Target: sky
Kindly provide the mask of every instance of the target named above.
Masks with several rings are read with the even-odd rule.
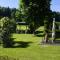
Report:
[[[60,0],[52,0],[51,5],[51,10],[54,11],[60,12]]]
[[[0,0],[0,6],[4,7],[17,8],[18,8],[18,4],[19,4],[18,0]],[[56,11],[60,12],[60,0],[52,0],[51,5],[51,9],[52,11]]]
[[[5,7],[16,8],[18,8],[18,0],[0,0],[0,6]]]

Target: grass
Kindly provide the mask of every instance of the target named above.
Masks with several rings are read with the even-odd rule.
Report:
[[[16,42],[17,47],[13,48],[6,48],[0,47],[0,56],[7,56],[15,58],[18,58],[20,60],[60,60],[60,46],[58,45],[46,45],[48,44],[44,45],[40,44],[40,42],[41,42],[43,37],[34,36],[33,34],[15,34],[15,32],[12,36],[13,39],[14,37],[14,41],[19,42],[20,42],[20,44],[22,43],[23,44],[24,42],[25,46],[26,47],[24,47],[20,45],[17,43]],[[43,28],[42,27],[38,28],[42,31],[43,31]],[[42,33],[41,32],[41,34],[42,34]]]
[[[26,24],[25,26],[23,25],[17,25],[17,29],[20,30],[26,30]],[[28,30],[28,25],[27,28]]]

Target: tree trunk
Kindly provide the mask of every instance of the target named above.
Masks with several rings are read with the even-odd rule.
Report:
[[[45,33],[45,35],[44,39],[45,43],[48,43],[48,33]]]

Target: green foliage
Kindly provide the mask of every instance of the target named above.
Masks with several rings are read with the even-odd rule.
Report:
[[[12,41],[10,39],[12,31],[13,33],[16,29],[16,24],[14,20],[11,20],[7,17],[5,17],[1,19],[2,24],[1,29],[2,27],[1,36],[3,42],[3,46],[6,47],[8,47],[12,45]]]
[[[6,16],[9,17],[11,16],[11,9],[8,7],[4,8],[6,7],[0,7],[0,16],[3,17],[5,16],[6,18]]]
[[[16,8],[12,8],[11,11],[11,18],[17,19],[16,18],[15,14],[17,9]]]
[[[21,11],[17,10],[16,11],[15,15],[16,17],[16,21],[20,21],[18,22],[22,21],[22,16]]]
[[[4,7],[0,7],[0,18],[4,17],[15,18],[15,14],[17,9],[15,8]]]
[[[20,4],[20,9],[22,14],[23,14],[26,21],[27,23],[28,21],[30,30],[34,31],[35,30],[41,25],[45,24],[44,23],[45,16],[49,16],[51,11],[50,8],[50,4],[51,0],[21,0]],[[34,30],[32,30],[33,27]],[[20,0],[19,0],[19,1],[20,1]]]

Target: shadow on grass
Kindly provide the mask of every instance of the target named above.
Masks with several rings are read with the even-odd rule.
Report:
[[[32,42],[28,42],[20,41],[14,41],[9,43],[11,43],[11,45],[7,44],[7,46],[3,45],[6,47],[3,48],[25,48],[29,47]]]
[[[45,35],[35,35],[38,37],[43,37]]]
[[[59,45],[60,47],[60,40],[54,40],[52,43],[52,40],[47,41],[49,42],[42,41],[41,44],[45,45],[43,44],[55,45]]]
[[[19,41],[15,41],[14,42],[15,38],[11,38],[8,40],[3,41],[2,46],[3,44],[3,48],[25,48],[29,47],[32,42]]]
[[[37,37],[43,37],[44,35],[43,33],[42,35],[43,31],[36,31],[35,34]]]
[[[43,31],[36,31],[35,34],[43,33]]]
[[[54,40],[55,45],[56,44],[60,44],[60,40]]]
[[[13,46],[10,48],[25,48],[29,47],[32,42],[28,42],[20,41],[16,42],[18,41],[15,41]]]

